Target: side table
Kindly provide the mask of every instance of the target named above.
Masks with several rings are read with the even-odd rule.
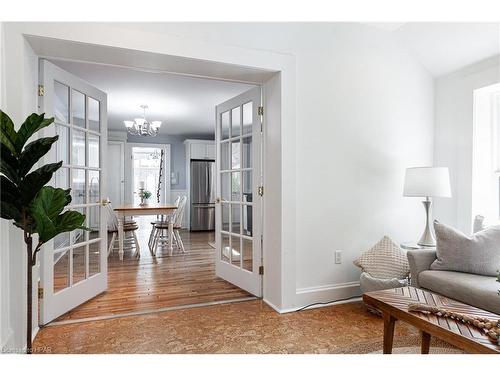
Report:
[[[434,246],[424,246],[420,245],[415,242],[403,242],[405,243],[401,243],[400,246],[402,249],[409,250],[431,249],[434,249],[435,251],[436,247]]]
[[[415,250],[430,249],[435,250],[436,248],[437,247],[425,246],[419,245],[418,243],[414,242],[405,242],[400,244],[400,247],[405,250]],[[408,277],[408,285],[411,285],[411,274],[409,274]]]

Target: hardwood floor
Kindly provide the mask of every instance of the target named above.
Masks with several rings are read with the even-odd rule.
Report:
[[[215,276],[215,250],[207,243],[215,240],[213,232],[195,232],[181,231],[181,235],[186,251],[185,255],[174,247],[173,256],[168,256],[167,248],[158,251],[156,257],[151,257],[147,244],[150,227],[147,217],[139,221],[140,227],[138,234],[141,251],[140,259],[134,258],[132,250],[126,250],[123,262],[119,260],[117,249],[108,259],[108,290],[74,309],[56,320],[58,322],[76,319],[82,319],[143,311],[176,306],[204,303],[250,297],[252,295]]]

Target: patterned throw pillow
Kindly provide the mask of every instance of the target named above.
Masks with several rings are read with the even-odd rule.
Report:
[[[365,272],[374,277],[385,279],[395,278],[402,279],[409,275],[410,271],[406,252],[397,245],[388,237],[384,236],[379,242],[370,249],[361,254],[361,256],[352,263],[361,268]]]

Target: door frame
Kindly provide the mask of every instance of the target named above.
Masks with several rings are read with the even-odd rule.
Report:
[[[133,30],[121,29],[104,24],[17,23],[4,24],[3,33],[5,45],[10,53],[2,56],[5,75],[1,83],[2,99],[2,108],[9,113],[16,123],[20,123],[29,113],[37,111],[36,95],[37,85],[36,60],[40,57],[72,60],[92,63],[111,64],[137,69],[144,69],[241,82],[263,84],[264,120],[268,126],[264,128],[265,141],[264,148],[266,190],[264,201],[264,242],[263,251],[266,268],[264,275],[264,300],[278,312],[291,311],[296,305],[297,292],[296,279],[296,181],[296,117],[297,113],[296,96],[296,60],[293,55],[200,41],[195,39]],[[14,347],[22,343],[23,320],[15,318],[26,308],[25,297],[25,253],[18,250],[22,243],[22,235],[9,226],[9,252],[2,253],[2,264],[9,264],[21,272],[10,273],[7,282],[2,284],[2,295],[9,296],[5,307],[10,313],[8,330],[13,332],[8,341]],[[156,66],[151,61],[159,62]]]
[[[129,180],[128,186],[125,184],[125,203],[133,203],[134,199],[133,184],[133,175],[132,150],[134,147],[139,148],[158,148],[163,149],[166,156],[166,163],[165,163],[163,180],[164,188],[164,194],[166,202],[169,202],[171,198],[171,183],[170,179],[171,165],[171,144],[143,143],[136,142],[132,143],[127,142],[125,154],[125,181]],[[156,197],[153,191],[153,197]],[[128,170],[128,176],[126,175]]]
[[[120,199],[122,204],[125,203],[125,142],[121,141],[113,140],[108,140],[107,145],[112,144],[121,146],[120,147],[120,164],[123,168],[120,168],[120,182],[121,186],[120,193]],[[116,203],[112,202],[112,204],[116,205]],[[109,196],[109,192],[108,190],[108,194]]]

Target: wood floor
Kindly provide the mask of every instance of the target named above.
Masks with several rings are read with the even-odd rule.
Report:
[[[182,253],[174,247],[173,256],[169,256],[166,248],[158,251],[156,257],[152,257],[147,246],[149,231],[148,221],[141,220],[138,235],[141,248],[141,256],[139,260],[132,255],[132,250],[125,251],[124,261],[119,260],[117,250],[108,259],[108,290],[74,309],[56,320],[61,321],[107,316],[184,305],[204,303],[249,297],[252,295],[215,276],[215,251],[208,243],[214,241],[214,232],[195,232],[181,231],[181,236],[187,253]]]

